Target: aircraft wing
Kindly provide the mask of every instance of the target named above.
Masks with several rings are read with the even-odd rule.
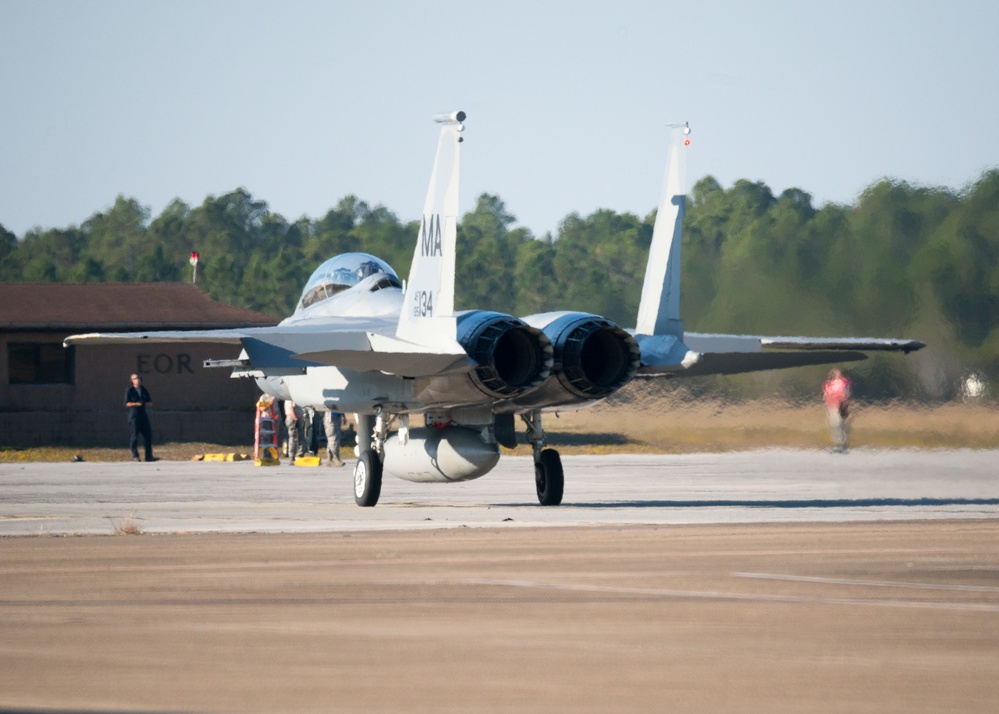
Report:
[[[643,351],[642,366],[638,373],[647,376],[667,375],[680,376],[698,376],[714,374],[729,374],[812,365],[840,363],[868,359],[868,352],[882,351],[907,353],[921,349],[926,344],[917,340],[882,338],[832,338],[786,337],[710,334],[686,332],[682,341],[672,345],[671,359],[658,359],[654,349],[648,349],[641,336],[636,336]]]
[[[438,345],[427,345],[398,338],[391,334],[395,330],[394,322],[388,327],[362,320],[345,318],[320,324],[301,324],[239,329],[80,334],[66,338],[64,345],[139,344],[144,342],[167,343],[191,342],[241,345],[248,357],[242,367],[259,370],[273,369],[296,370],[311,366],[332,366],[359,371],[374,371],[406,377],[417,377],[474,369],[475,363],[455,341],[443,341]]]
[[[404,377],[420,377],[464,371],[474,368],[476,364],[453,339],[449,349],[447,342],[436,348],[402,339],[392,335],[371,331],[347,331],[335,333],[299,330],[295,332],[273,333],[244,340],[244,346],[254,368],[298,366],[324,365],[360,371],[376,371]],[[265,354],[284,355],[291,360],[280,364],[270,363],[264,358]]]
[[[242,339],[256,328],[241,329],[193,330],[108,333],[87,333],[68,336],[64,341],[64,346],[77,345],[89,345],[140,344],[144,342],[163,343],[197,342],[223,344],[240,344]]]

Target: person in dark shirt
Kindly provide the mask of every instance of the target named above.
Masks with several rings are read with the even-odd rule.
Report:
[[[149,462],[157,460],[153,457],[151,444],[152,438],[151,426],[146,408],[152,405],[151,395],[142,384],[142,378],[136,374],[132,374],[130,378],[131,384],[125,393],[124,404],[128,413],[128,418],[130,441],[130,448],[133,461],[139,461],[138,448],[138,440],[140,433],[143,438],[145,450],[145,461]]]

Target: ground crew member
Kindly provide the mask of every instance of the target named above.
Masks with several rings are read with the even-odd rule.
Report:
[[[129,445],[133,461],[139,461],[138,446],[139,434],[143,437],[146,462],[155,461],[151,447],[152,435],[151,424],[145,408],[153,406],[150,393],[142,384],[142,378],[137,374],[131,374],[130,379],[131,384],[126,391],[124,399],[124,405],[128,413],[129,437]]]
[[[848,418],[851,393],[851,382],[840,370],[834,368],[829,373],[828,378],[823,386],[823,396],[828,412],[828,417],[834,451],[842,453],[847,451],[848,431],[847,416]]]
[[[332,408],[324,414],[324,427],[327,439],[327,444],[328,466],[343,466],[344,464],[340,456],[340,451],[342,436],[342,430],[345,425],[346,420],[344,414]]]

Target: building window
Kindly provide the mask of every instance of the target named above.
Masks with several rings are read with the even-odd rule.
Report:
[[[73,348],[64,348],[61,343],[8,343],[9,384],[16,385],[74,384],[74,356],[75,352]]]

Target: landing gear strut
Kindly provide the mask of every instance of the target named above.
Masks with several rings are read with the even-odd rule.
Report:
[[[541,423],[541,410],[537,410],[521,415],[527,427],[527,437],[532,446],[535,465],[535,478],[537,495],[540,505],[549,506],[559,505],[562,501],[564,488],[564,474],[559,453],[556,449],[545,448],[546,438]]]

